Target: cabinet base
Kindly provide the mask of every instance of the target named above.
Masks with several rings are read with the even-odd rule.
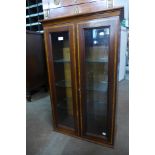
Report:
[[[82,137],[80,137],[74,134],[68,133],[65,132],[59,129],[52,129],[56,132],[61,133],[65,135],[72,136],[70,137],[78,138],[78,139],[93,143],[98,144],[103,146],[108,147],[113,149],[114,148],[114,144],[106,142],[102,142],[104,143],[98,141],[94,141],[94,140]]]

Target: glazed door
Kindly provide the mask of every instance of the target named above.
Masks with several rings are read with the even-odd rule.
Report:
[[[99,19],[83,22],[77,24],[78,44],[78,50],[79,58],[78,56],[79,68],[80,72],[79,73],[79,92],[81,115],[82,115],[81,120],[81,136],[90,140],[96,141],[99,143],[113,144],[114,128],[115,109],[116,93],[117,69],[117,53],[118,47],[117,47],[119,31],[119,17],[111,17],[103,19]]]
[[[56,130],[70,134],[77,134],[78,132],[78,123],[77,125],[78,119],[76,114],[77,108],[77,94],[76,89],[77,91],[76,82],[76,76],[75,49],[74,44],[75,40],[74,35],[74,25],[60,25],[58,26],[54,26],[51,28],[45,30],[46,48],[46,52],[49,76],[50,90],[52,95],[51,96],[53,104],[52,105],[53,114],[55,129]]]

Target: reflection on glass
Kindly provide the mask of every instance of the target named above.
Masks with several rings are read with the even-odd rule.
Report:
[[[85,111],[86,121],[85,125],[86,129],[86,135],[101,137],[102,138],[107,135],[107,102],[108,82],[108,62],[109,42],[109,35],[110,33],[109,28],[105,27],[106,28],[85,29],[84,33],[85,35],[85,63],[86,77],[85,82],[86,80],[86,87],[85,85],[86,90],[85,105]]]
[[[52,34],[51,32],[52,43],[52,47],[54,62],[54,70],[56,86],[57,107],[58,125],[58,126],[61,125],[66,126],[72,128],[74,128],[73,108],[72,94],[71,75],[70,53],[69,42],[69,33],[67,32],[53,32]]]

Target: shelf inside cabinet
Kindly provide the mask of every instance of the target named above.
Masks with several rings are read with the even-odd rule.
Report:
[[[98,105],[99,108],[99,105],[106,105],[108,103],[98,100],[91,100],[89,101],[88,99],[87,104],[90,104],[91,106],[91,103],[95,103],[93,104]],[[104,108],[103,106],[102,108]],[[90,113],[91,113],[91,112],[90,111]],[[99,115],[100,115],[100,114],[99,113]]]
[[[108,88],[108,83],[106,82],[102,83],[104,82],[99,82],[101,83],[93,83],[90,85],[89,83],[86,87],[86,90],[89,91],[101,91],[106,92]]]
[[[72,110],[72,108],[70,107],[68,107],[64,104],[62,103],[68,103],[72,102],[72,98],[70,97],[71,98],[68,97],[66,98],[65,98],[60,101],[58,101],[57,106],[59,109],[66,110]]]
[[[56,60],[53,61],[56,63],[70,63],[70,60],[60,59]]]
[[[101,112],[92,112],[92,111],[88,109],[89,111],[89,115],[87,116],[92,117],[95,115],[95,117],[99,117],[97,118],[101,117],[99,118],[106,117],[106,111],[104,114],[103,110],[101,114]],[[95,111],[95,110],[94,109],[94,111]]]
[[[66,87],[71,88],[71,81],[63,80],[56,83],[57,88],[58,87]]]
[[[86,63],[108,63],[108,58],[101,58],[99,59],[86,59]]]

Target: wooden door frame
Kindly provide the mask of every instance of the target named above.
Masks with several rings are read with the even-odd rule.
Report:
[[[78,116],[79,118],[77,111],[78,111],[77,98],[78,100],[77,93],[77,86],[76,63],[73,62],[76,62],[75,51],[75,30],[74,24],[59,24],[61,25],[57,25],[51,26],[48,28],[44,30],[45,45],[46,51],[46,58],[48,71],[48,75],[50,92],[50,96],[53,103],[51,103],[53,119],[53,123],[54,129],[55,131],[59,131],[64,133],[68,133],[70,135],[79,135],[79,130],[78,125],[79,127],[78,121],[79,123]],[[54,71],[54,67],[52,47],[51,36],[50,34],[53,32],[65,32],[63,31],[68,31],[69,33],[70,52],[71,66],[71,71],[72,89],[73,107],[75,130],[72,129],[68,127],[58,127],[58,119],[56,107],[57,102],[56,95],[55,78]]]
[[[85,136],[83,132],[85,130],[84,127],[84,122],[85,122],[83,117],[82,116],[80,120],[81,130],[81,136],[86,139],[98,141],[100,143],[106,143],[110,145],[114,145],[114,140],[115,120],[116,100],[117,76],[117,71],[119,44],[119,33],[120,29],[119,20],[119,16],[114,16],[116,17],[111,17],[98,19],[94,19],[77,23],[77,31],[78,57],[79,83],[80,94],[79,99],[80,108],[80,112],[84,117],[84,110],[83,106],[84,102],[84,97],[82,96],[84,93],[83,86],[85,82],[84,79],[85,79],[84,74],[84,61],[85,57],[84,55],[85,51],[84,46],[84,29],[86,28],[109,27],[110,29],[110,49],[109,53],[108,72],[108,131],[109,131],[107,139],[103,139],[92,137]]]

